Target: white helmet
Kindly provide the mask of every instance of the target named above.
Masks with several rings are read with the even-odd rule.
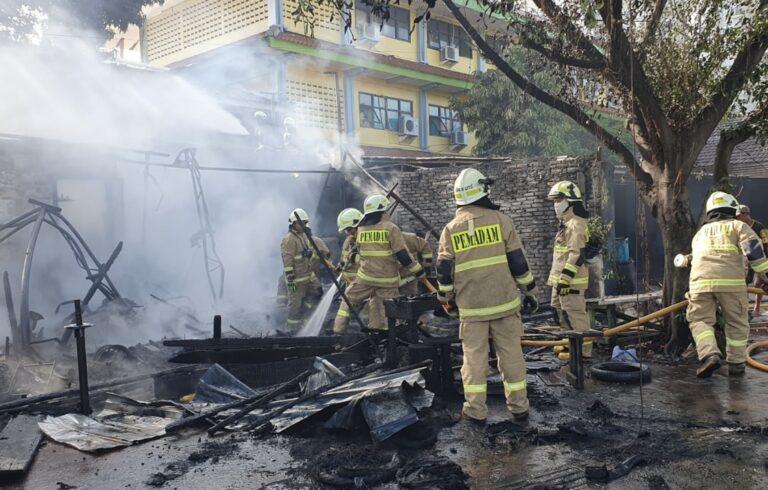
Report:
[[[357,227],[359,223],[363,218],[363,214],[359,210],[352,208],[346,208],[340,212],[337,218],[337,223],[339,232],[342,232],[349,228]]]
[[[709,196],[706,203],[706,214],[714,210],[723,208],[728,209],[732,209],[737,213],[739,209],[739,205],[737,200],[731,195],[727,193],[719,191],[716,191]]]
[[[582,200],[582,193],[576,184],[570,181],[560,181],[553,185],[549,192],[547,197],[549,200],[553,200],[559,197],[565,198],[569,202]]]
[[[367,197],[364,202],[364,216],[376,212],[381,211],[385,211],[389,205],[389,201],[386,196],[379,194],[375,194]]]
[[[488,196],[489,192],[488,186],[493,183],[493,179],[488,179],[479,171],[473,168],[465,168],[459,175],[454,183],[454,197],[457,205],[466,205],[477,201],[484,197]]]
[[[297,213],[302,222],[307,223],[309,222],[309,217],[306,211],[301,208],[296,208],[290,213],[289,218],[289,223],[292,224],[296,222],[296,215]]]

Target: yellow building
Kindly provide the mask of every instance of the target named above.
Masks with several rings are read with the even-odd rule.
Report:
[[[428,154],[471,154],[475,138],[448,106],[450,97],[465,92],[474,82],[476,74],[486,69],[485,63],[467,35],[444,7],[434,7],[429,22],[420,22],[414,28],[413,19],[424,11],[425,4],[392,6],[387,20],[374,17],[365,5],[359,4],[350,12],[353,28],[345,32],[341,16],[326,3],[313,2],[315,23],[313,31],[307,24],[295,22],[293,12],[300,8],[297,0],[167,0],[164,6],[150,11],[142,28],[142,54],[144,62],[177,70],[205,84],[236,112],[240,111],[245,119],[256,109],[283,117],[289,114],[298,124],[340,134],[362,147],[367,156],[416,156]],[[472,21],[479,20],[478,7],[471,1],[464,9]]]

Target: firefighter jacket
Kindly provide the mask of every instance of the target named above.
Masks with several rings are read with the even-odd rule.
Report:
[[[499,211],[475,205],[458,207],[454,219],[446,225],[441,234],[437,265],[439,289],[442,294],[454,294],[462,321],[484,321],[502,318],[513,314],[519,310],[521,302],[518,286],[530,291],[536,286],[514,225],[511,219]]]
[[[308,242],[309,247],[312,252],[311,263],[312,272],[316,275],[320,275],[325,269],[320,258],[317,255],[317,254]],[[323,258],[330,261],[331,254],[329,249],[322,239],[317,237],[313,237],[314,242],[320,251]]]
[[[569,209],[562,215],[559,228],[555,238],[552,267],[548,279],[548,285],[555,287],[560,283],[567,284],[572,290],[585,290],[588,286],[588,268],[585,263],[584,250],[589,238],[587,220],[575,215],[573,209]]]
[[[356,277],[360,262],[360,256],[357,247],[355,235],[351,235],[347,236],[342,246],[340,266],[342,277],[347,284],[349,285]]]
[[[413,233],[406,232],[402,232],[403,237],[410,254],[422,267],[426,271],[432,267],[433,255],[432,250],[429,245],[428,241]],[[401,267],[399,271],[400,277],[400,286],[404,285],[416,279],[414,275],[409,272],[406,268]]]
[[[761,242],[750,226],[738,220],[730,218],[710,222],[703,225],[695,235],[692,242],[692,257],[689,289],[690,293],[713,292],[746,292],[746,286],[742,255],[746,256],[751,268],[756,272],[761,273],[768,271],[768,262]]]
[[[410,257],[401,231],[398,226],[391,222],[384,213],[381,218],[369,224],[364,219],[358,227],[357,234],[357,245],[361,261],[357,273],[356,282],[367,285],[388,288],[398,288],[400,283],[399,266],[403,265],[410,272],[418,276],[423,274],[421,266]]]
[[[311,259],[312,255],[311,246],[303,233],[290,230],[288,234],[283,238],[281,245],[281,253],[285,278],[287,283],[294,283],[299,284],[310,281],[315,277],[312,271],[312,266]]]

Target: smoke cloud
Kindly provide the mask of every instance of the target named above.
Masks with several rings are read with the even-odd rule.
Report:
[[[102,263],[120,240],[125,246],[109,274],[121,294],[140,305],[129,315],[118,318],[101,317],[105,323],[89,331],[89,343],[131,343],[169,335],[190,336],[195,334],[183,326],[190,318],[149,295],[166,299],[199,317],[208,332],[211,315],[222,312],[226,324],[257,335],[275,326],[274,305],[277,278],[281,273],[279,246],[291,210],[301,206],[313,215],[326,177],[322,174],[272,174],[201,171],[202,182],[219,253],[226,270],[223,300],[213,301],[207,284],[201,246],[191,246],[191,238],[200,230],[190,172],[183,168],[145,167],[146,154],[132,150],[153,151],[152,162],[170,164],[182,148],[195,148],[200,166],[275,169],[324,169],[339,164],[339,141],[324,131],[305,126],[301,111],[294,108],[312,106],[313,100],[274,109],[274,113],[293,118],[296,127],[288,130],[280,125],[255,137],[254,121],[233,116],[211,93],[166,70],[138,68],[107,61],[90,43],[94,36],[80,32],[51,41],[44,37],[39,45],[0,45],[0,64],[3,68],[0,98],[0,171],[0,221],[5,222],[32,207],[24,203],[30,197],[52,202],[55,197],[67,218],[79,229]],[[44,316],[45,337],[58,336],[56,329],[71,306],[54,311],[59,302],[82,297],[90,285],[57,232],[46,228],[39,239],[33,266],[31,306]],[[29,236],[28,228],[0,246],[0,265],[10,273],[17,309],[23,251]],[[270,73],[276,60],[244,51],[251,73]],[[228,86],[228,73],[206,72],[206,86]],[[7,314],[1,314],[0,334],[8,334]],[[103,299],[97,292],[90,309],[97,308]]]

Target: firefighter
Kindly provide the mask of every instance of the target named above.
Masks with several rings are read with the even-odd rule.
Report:
[[[460,334],[464,357],[461,371],[465,401],[462,410],[462,417],[473,422],[484,423],[487,415],[486,401],[489,349],[489,337],[493,338],[493,343],[498,359],[498,369],[502,375],[507,406],[516,420],[524,420],[528,417],[529,405],[526,389],[526,371],[521,344],[523,329],[520,313],[521,307],[520,288],[524,293],[523,308],[528,312],[533,312],[539,307],[534,293],[536,286],[513,222],[489,199],[489,187],[493,182],[477,170],[468,167],[460,173],[454,184],[454,194],[457,207],[454,219],[446,225],[441,234],[437,264],[439,298],[443,305],[456,303],[460,320]]]
[[[432,267],[433,255],[432,250],[428,242],[414,233],[407,232],[403,232],[403,237],[410,254],[413,258],[419,262],[426,274]],[[400,285],[399,292],[400,296],[417,296],[419,293],[419,283],[414,275],[407,270],[401,267],[400,270]]]
[[[688,299],[687,317],[701,365],[697,371],[697,378],[708,378],[721,366],[722,358],[715,339],[716,310],[719,305],[725,321],[726,355],[729,375],[738,376],[744,374],[749,330],[748,312],[749,304],[744,275],[742,255],[746,256],[751,268],[765,281],[768,270],[768,261],[759,237],[747,224],[735,218],[739,204],[732,195],[719,191],[711,194],[706,203],[706,221],[693,238],[690,256],[679,255],[675,259],[675,266],[691,266]]]
[[[552,286],[551,305],[556,310],[561,328],[576,331],[589,331],[590,324],[586,309],[585,292],[588,286],[589,278],[588,268],[585,262],[585,248],[589,238],[587,223],[588,214],[584,206],[582,195],[577,185],[569,181],[559,181],[551,189],[547,197],[554,203],[555,213],[560,223],[554,242],[553,261],[549,276],[548,284]],[[583,356],[587,358],[591,357],[593,340],[588,339],[583,342]]]
[[[304,225],[308,229],[309,219],[308,214],[303,209],[299,208],[290,213],[289,220],[289,231],[283,239],[281,245],[281,251],[285,281],[288,299],[288,313],[286,321],[286,327],[290,332],[298,330],[302,323],[304,314],[317,297],[317,292],[312,290],[316,277],[312,270],[312,262],[313,252],[308,240],[296,218],[297,213]]]
[[[413,260],[407,248],[399,227],[391,222],[386,211],[389,201],[384,195],[377,194],[367,197],[364,203],[364,216],[358,226],[356,241],[361,261],[356,277],[351,285],[346,291],[346,296],[357,310],[364,302],[368,300],[369,314],[369,328],[377,330],[386,330],[387,324],[383,307],[383,300],[397,298],[400,280],[399,267],[401,265],[417,278],[424,277],[424,272],[419,263]],[[337,329],[335,333],[344,333]]]
[[[341,273],[342,279],[348,289],[354,280],[358,271],[360,262],[360,256],[357,247],[356,239],[357,227],[364,215],[358,210],[353,208],[346,208],[340,212],[337,218],[338,229],[340,233],[346,233],[347,236],[342,246],[340,262],[337,270]],[[347,303],[342,299],[339,305],[333,328],[334,333],[340,334],[345,332],[350,319],[350,315]]]

